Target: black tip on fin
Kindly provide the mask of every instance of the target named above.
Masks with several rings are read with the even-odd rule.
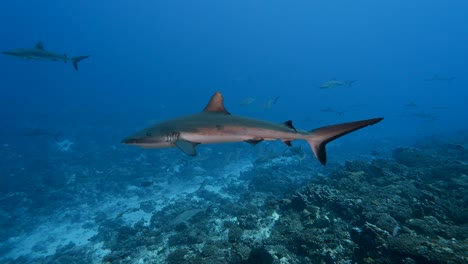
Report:
[[[292,121],[290,120],[283,122],[283,125],[287,126],[287,127],[292,129],[296,131],[296,129],[293,125]]]
[[[327,161],[326,150],[325,145],[327,144],[321,143],[323,144],[313,145],[312,148],[313,152],[316,157],[322,165],[326,165]]]

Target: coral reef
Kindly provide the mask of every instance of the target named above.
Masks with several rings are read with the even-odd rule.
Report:
[[[27,230],[32,231],[47,217],[44,207],[56,215],[56,223],[67,223],[62,229],[69,232],[78,226],[85,236],[79,243],[64,239],[51,233],[32,246],[30,255],[11,255],[1,261],[7,263],[283,263],[466,263],[468,248],[468,155],[463,148],[440,143],[395,149],[391,158],[365,161],[348,161],[342,166],[335,166],[328,170],[297,165],[295,157],[278,157],[271,164],[258,166],[239,162],[221,162],[222,166],[210,168],[210,175],[202,168],[204,160],[195,160],[190,163],[165,165],[157,168],[144,157],[138,156],[143,165],[136,167],[130,160],[122,165],[97,163],[90,165],[67,164],[77,174],[72,183],[58,177],[50,184],[61,189],[62,196],[52,191],[34,191],[35,199],[28,193],[10,194],[2,199],[17,202],[21,207],[13,208],[6,204],[0,209],[0,225],[5,228],[0,234],[6,238],[15,232],[10,222],[22,215],[34,215],[36,223]],[[0,250],[6,254],[14,248],[6,243]],[[70,197],[69,201],[62,201],[65,189]],[[138,174],[138,177],[117,177],[116,175]],[[91,175],[106,175],[105,178],[90,179]],[[60,208],[80,208],[61,212]],[[189,167],[199,168],[190,172]]]

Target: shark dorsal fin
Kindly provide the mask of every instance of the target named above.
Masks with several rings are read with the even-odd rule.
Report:
[[[216,92],[211,98],[210,100],[204,109],[203,112],[218,113],[220,113],[230,115],[230,113],[225,109],[223,101],[224,101],[222,96],[220,92]]]
[[[292,121],[290,120],[283,122],[283,126],[284,124],[285,126],[294,130],[296,130],[296,129],[293,125]]]
[[[37,49],[44,50],[43,45],[41,41],[40,41],[36,44],[35,48]]]

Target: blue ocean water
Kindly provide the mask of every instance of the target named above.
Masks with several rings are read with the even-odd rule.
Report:
[[[142,245],[125,244],[127,251],[110,244],[112,230],[141,225],[161,233],[152,236],[168,240],[163,234],[195,229],[189,224],[180,230],[174,227],[201,212],[213,219],[230,219],[243,210],[222,211],[222,202],[194,194],[206,180],[210,191],[225,200],[240,199],[246,185],[251,184],[262,202],[271,195],[278,199],[309,182],[308,178],[331,173],[348,161],[390,158],[396,147],[430,146],[443,143],[464,150],[468,123],[467,86],[468,2],[460,0],[448,1],[372,1],[368,0],[298,1],[263,0],[243,1],[141,1],[21,1],[5,0],[0,3],[0,51],[22,48],[32,48],[41,40],[46,50],[70,56],[92,55],[79,63],[79,70],[75,71],[71,62],[26,60],[2,54],[0,58],[0,136],[0,260],[11,263],[80,263],[59,258],[84,249],[88,253],[81,263],[183,263],[208,263],[208,260],[171,259],[179,244],[168,245],[157,241]],[[280,142],[262,143],[254,147],[244,143],[198,146],[199,158],[188,158],[177,149],[147,150],[119,144],[123,138],[150,125],[170,118],[201,111],[216,90],[223,94],[226,108],[232,113],[277,122],[292,120],[298,129],[309,130],[326,125],[383,116],[382,122],[339,139],[328,145],[329,166],[321,167],[304,141],[292,143],[302,147],[305,157],[300,163]],[[266,170],[287,172],[286,168],[304,172],[290,181],[291,188],[274,193],[254,188],[261,178],[254,181],[246,175],[265,165],[254,162],[265,157]],[[158,213],[175,204],[179,206],[172,216],[189,215],[179,222],[161,227]],[[244,231],[244,245],[252,249],[261,244],[266,235],[248,237]],[[455,172],[465,175],[467,161],[457,156],[461,169]],[[343,85],[319,89],[330,80],[342,81]],[[269,212],[260,217],[275,223],[278,214]],[[290,262],[279,262],[285,254],[273,256],[276,263],[295,263],[289,255]],[[264,246],[272,256],[275,249]],[[222,237],[223,230],[210,237]],[[250,207],[261,206],[250,200]],[[248,261],[247,254],[238,261]],[[466,178],[462,178],[462,186],[466,186]],[[232,259],[228,263],[243,263]],[[109,224],[110,218],[119,223]],[[402,227],[406,221],[398,220]]]

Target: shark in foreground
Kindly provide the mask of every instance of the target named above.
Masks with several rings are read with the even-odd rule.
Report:
[[[213,143],[236,142],[244,141],[254,145],[265,140],[275,140],[279,139],[289,146],[291,146],[291,141],[298,139],[306,140],[311,147],[315,156],[324,166],[327,160],[326,156],[325,145],[330,142],[342,136],[367,126],[380,122],[384,118],[376,118],[328,126],[323,127],[309,131],[296,130],[290,120],[280,124],[252,118],[232,115],[225,109],[221,93],[216,92],[212,97],[202,112],[169,120],[143,130],[122,140],[122,143],[147,148],[158,148],[177,147],[185,153],[191,156],[196,156],[196,151],[195,147],[199,144]]]
[[[41,60],[60,61],[65,61],[63,62],[71,61],[75,69],[78,70],[78,63],[82,60],[90,57],[90,55],[74,57],[75,58],[70,58],[66,55],[57,54],[49,51],[45,50],[41,41],[39,41],[34,48],[15,49],[7,51],[1,52],[4,54],[22,58],[27,59]]]

